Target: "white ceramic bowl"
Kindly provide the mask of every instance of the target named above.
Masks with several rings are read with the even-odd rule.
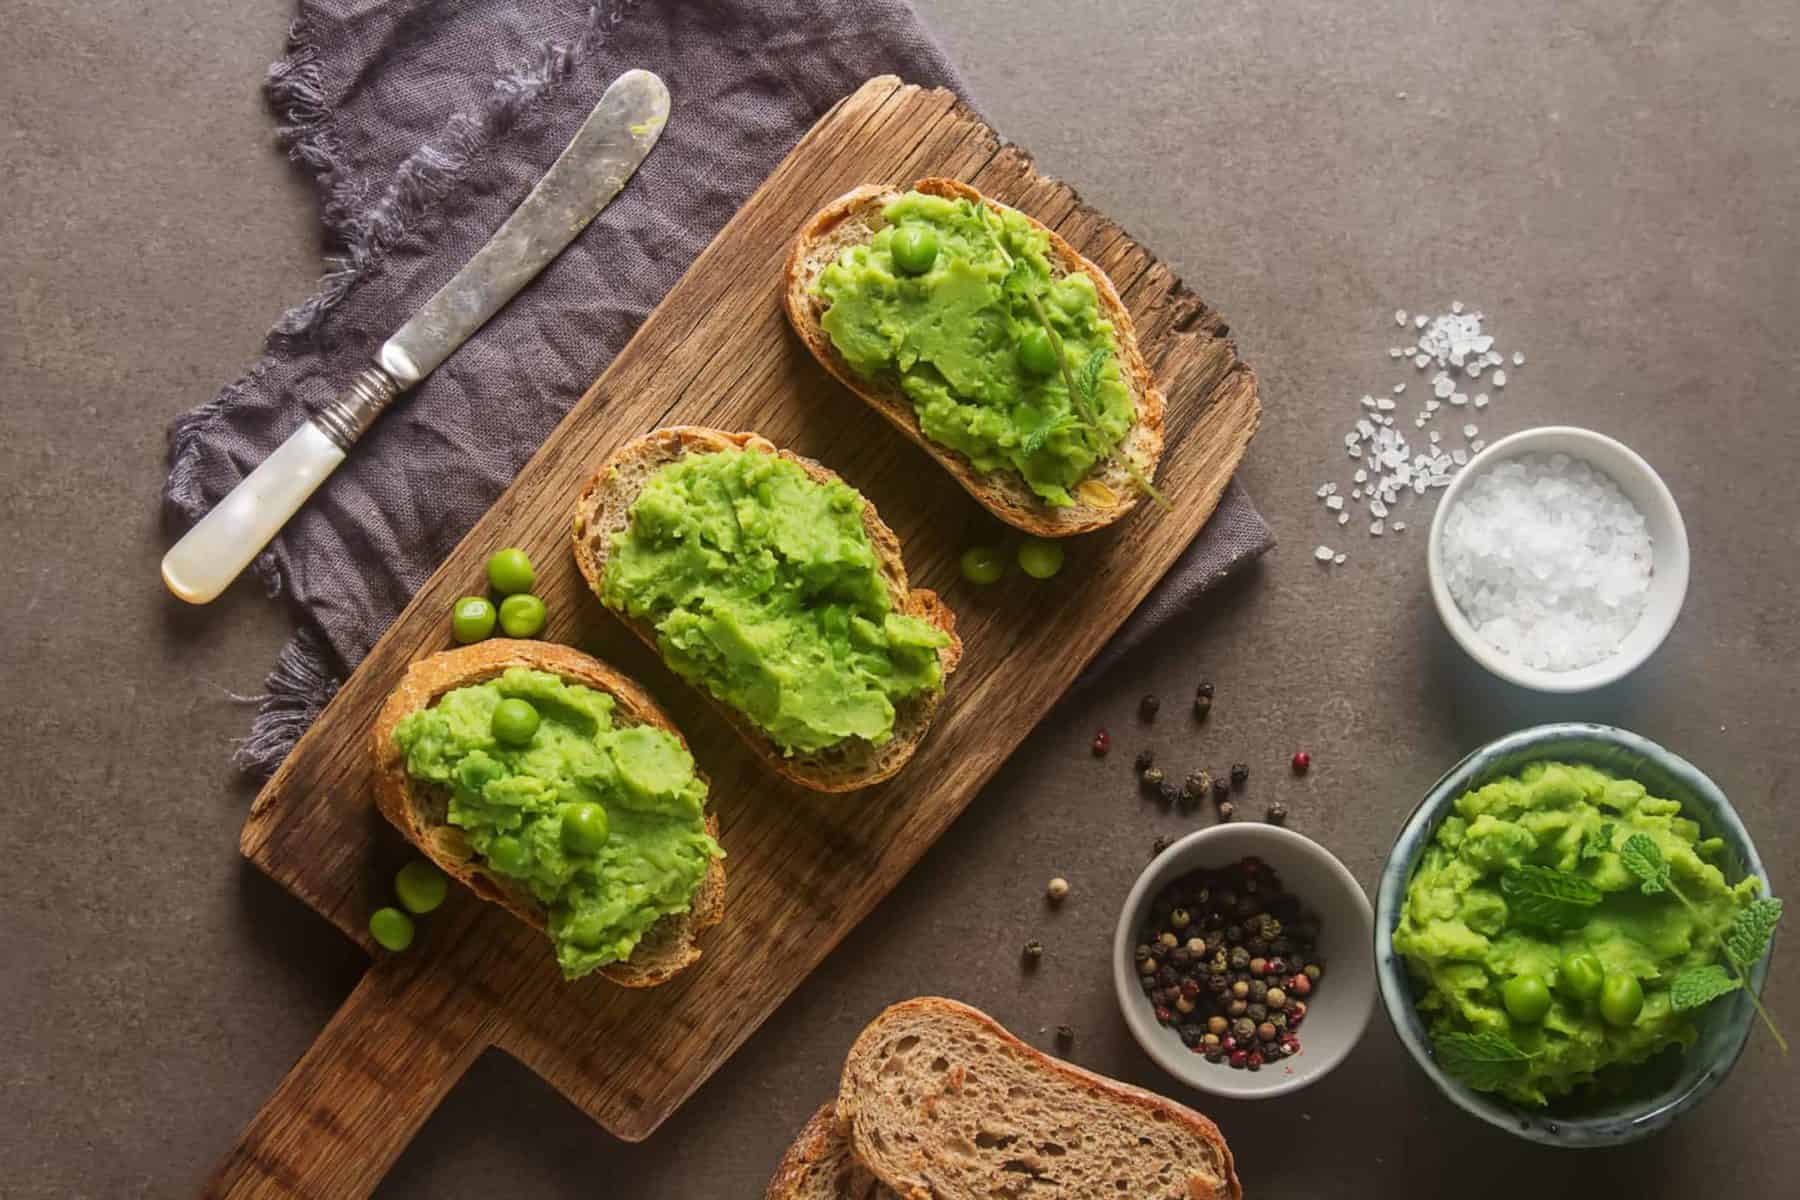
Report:
[[[1113,968],[1117,998],[1128,1029],[1147,1054],[1174,1077],[1203,1092],[1236,1099],[1266,1098],[1294,1092],[1325,1076],[1345,1058],[1368,1026],[1377,990],[1372,954],[1373,913],[1363,889],[1343,864],[1321,846],[1296,832],[1264,823],[1243,822],[1206,827],[1176,841],[1152,861],[1136,881],[1124,905],[1114,937]],[[1300,1034],[1301,1052],[1252,1072],[1211,1062],[1184,1046],[1174,1029],[1160,1025],[1139,982],[1134,956],[1136,939],[1156,895],[1165,885],[1198,868],[1223,868],[1248,856],[1260,858],[1321,922],[1317,953],[1326,973],[1311,997]]]
[[[1595,432],[1573,426],[1546,426],[1520,432],[1494,442],[1473,458],[1444,491],[1431,524],[1428,553],[1429,584],[1437,612],[1451,635],[1475,661],[1500,678],[1540,692],[1573,693],[1597,688],[1622,678],[1652,656],[1673,626],[1684,601],[1689,576],[1689,550],[1684,522],[1674,499],[1663,481],[1643,458],[1618,441]],[[1582,459],[1608,475],[1644,515],[1652,540],[1652,574],[1646,608],[1637,625],[1611,656],[1583,668],[1558,672],[1530,667],[1503,653],[1483,639],[1453,599],[1444,578],[1441,548],[1442,530],[1448,515],[1470,481],[1499,462],[1528,454],[1550,454],[1560,452]]]

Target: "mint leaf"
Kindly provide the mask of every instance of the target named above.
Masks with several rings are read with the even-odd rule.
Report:
[[[1593,884],[1576,875],[1541,866],[1525,865],[1508,868],[1501,877],[1501,891],[1507,902],[1510,916],[1519,923],[1550,932],[1559,932],[1577,928],[1586,923],[1589,910],[1601,902],[1603,894]]]
[[[1473,1089],[1480,1091],[1495,1091],[1523,1076],[1531,1058],[1502,1034],[1484,1033],[1452,1033],[1436,1035],[1433,1039],[1435,1057],[1441,1067]]]
[[[1645,834],[1635,832],[1624,842],[1619,851],[1622,865],[1639,880],[1642,893],[1653,895],[1667,890],[1670,879],[1670,870],[1657,844]]]
[[[1091,405],[1097,405],[1097,390],[1105,363],[1111,353],[1107,347],[1101,346],[1092,351],[1077,374],[1077,386]]]
[[[1742,986],[1738,980],[1730,976],[1723,967],[1715,963],[1687,968],[1675,977],[1670,988],[1671,1008],[1677,1012],[1685,1012],[1702,1007],[1713,1000],[1737,990]]]
[[[1739,912],[1724,939],[1726,955],[1742,970],[1747,971],[1767,952],[1777,923],[1782,915],[1782,901],[1769,897],[1756,900]]]
[[[1584,834],[1579,850],[1579,860],[1583,862],[1598,858],[1611,849],[1612,840],[1616,827],[1613,822],[1605,822],[1596,830],[1591,830]]]

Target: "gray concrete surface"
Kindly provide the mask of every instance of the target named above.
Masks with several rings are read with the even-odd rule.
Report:
[[[1263,383],[1267,418],[1243,474],[1284,544],[1178,631],[1055,713],[913,875],[672,1122],[645,1145],[617,1144],[510,1059],[481,1060],[393,1169],[383,1196],[755,1196],[793,1131],[824,1096],[853,1033],[888,1000],[939,991],[980,1004],[1024,1034],[1072,1022],[1078,1062],[1181,1095],[1130,1043],[1114,1011],[1103,956],[1116,906],[1156,835],[1184,825],[1134,800],[1123,763],[1143,743],[1172,763],[1252,762],[1254,806],[1277,798],[1370,884],[1401,816],[1444,767],[1494,733],[1552,716],[1609,719],[1666,742],[1709,770],[1736,800],[1782,890],[1794,887],[1800,825],[1781,786],[1800,766],[1793,730],[1800,551],[1794,497],[1800,166],[1797,9],[1785,1],[1517,3],[968,3],[922,0],[992,121],[1165,257],[1229,316]],[[185,611],[156,585],[164,424],[248,364],[273,316],[305,292],[318,266],[308,195],[272,147],[257,85],[289,18],[289,0],[0,1],[5,160],[0,267],[12,300],[0,339],[0,670],[14,765],[6,771],[0,863],[0,1194],[24,1197],[189,1195],[357,977],[359,953],[236,859],[235,836],[251,791],[225,762],[287,619],[244,583],[210,610]],[[1479,680],[1433,622],[1417,534],[1378,543],[1328,526],[1310,492],[1344,461],[1337,440],[1356,396],[1387,381],[1392,309],[1475,304],[1531,361],[1480,423],[1489,434],[1563,420],[1622,435],[1662,471],[1687,513],[1695,560],[1687,611],[1664,650],[1630,681],[1584,700],[1538,700]],[[1254,1197],[1588,1195],[1773,1197],[1800,1169],[1792,1071],[1761,1032],[1718,1095],[1664,1135],[1630,1149],[1571,1156],[1525,1147],[1468,1120],[1435,1095],[1379,1017],[1350,1063],[1310,1092],[1264,1105],[1201,1103],[1225,1128]],[[1142,731],[1131,715],[1144,690],[1184,696],[1202,676],[1217,682],[1219,705],[1202,737],[1176,718]],[[1773,1008],[1800,1034],[1800,957],[1787,948],[1769,988]],[[1055,872],[1074,881],[1066,910],[1045,914],[1038,889]],[[1095,725],[1112,727],[1122,752],[1097,765],[1084,748]],[[1033,934],[1049,946],[1042,970],[1021,978],[1016,947]],[[1345,542],[1351,562],[1326,572],[1309,559],[1316,541]],[[1318,764],[1303,783],[1280,767],[1303,744]]]

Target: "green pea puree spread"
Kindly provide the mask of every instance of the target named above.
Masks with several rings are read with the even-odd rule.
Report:
[[[941,688],[940,650],[948,636],[924,620],[896,612],[862,519],[864,499],[842,481],[816,482],[798,465],[764,452],[736,450],[686,456],[659,469],[643,486],[630,510],[628,527],[613,537],[604,572],[602,599],[608,606],[653,624],[662,656],[673,670],[747,716],[788,754],[816,752],[855,737],[880,746],[892,737],[897,701]]]
[[[980,473],[1013,470],[1051,507],[1072,505],[1071,489],[1119,446],[1134,417],[1132,398],[1119,372],[1114,326],[1102,316],[1094,282],[1081,272],[1052,281],[1048,237],[1019,214],[961,200],[908,192],[884,209],[886,222],[869,243],[846,248],[820,275],[815,290],[830,305],[820,321],[835,347],[854,370],[867,377],[896,375],[927,438],[964,454]],[[1100,351],[1104,360],[1090,408],[1096,424],[1085,422],[1052,355],[1049,368],[1022,343],[1044,336],[1030,294],[1038,296],[1074,372]],[[937,252],[923,272],[902,246],[902,263],[895,263],[895,238],[905,229],[916,242],[928,230]]]
[[[540,671],[514,667],[490,682],[450,690],[434,706],[407,715],[394,730],[411,778],[450,789],[448,817],[495,872],[526,886],[548,911],[548,931],[563,972],[570,980],[629,957],[647,930],[662,916],[687,911],[713,857],[724,853],[704,828],[705,785],[696,777],[694,760],[676,737],[652,726],[617,727],[612,696]],[[495,707],[509,697],[530,702],[542,719],[525,746],[498,742],[491,729]],[[579,837],[565,835],[564,817],[594,804],[604,810],[604,842],[590,850]]]
[[[1628,1084],[1628,1068],[1671,1046],[1691,1046],[1697,1034],[1687,1016],[1672,1011],[1668,985],[1684,968],[1717,961],[1714,939],[1758,893],[1754,878],[1730,886],[1714,862],[1723,845],[1681,814],[1679,802],[1651,796],[1642,784],[1584,764],[1535,763],[1458,797],[1413,873],[1393,941],[1415,977],[1417,1003],[1435,1037],[1452,1032],[1501,1034],[1531,1057],[1521,1072],[1499,1092],[1520,1104],[1538,1106],[1587,1084]],[[1508,867],[1535,865],[1581,876],[1603,895],[1578,927],[1554,934],[1527,926],[1511,915],[1499,881]],[[1560,977],[1567,958],[1587,952],[1608,972],[1630,973],[1642,985],[1643,1009],[1623,1028],[1603,1020],[1593,999]],[[1666,894],[1645,895],[1616,852],[1625,839],[1640,832],[1655,841],[1693,911]],[[1549,986],[1551,1001],[1542,1021],[1526,1022],[1509,1018],[1501,992],[1507,979],[1534,976]]]

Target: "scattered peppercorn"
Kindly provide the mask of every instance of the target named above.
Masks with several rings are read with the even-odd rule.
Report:
[[[1288,811],[1285,805],[1277,801],[1267,808],[1267,819],[1269,823],[1277,825],[1285,825],[1288,817]]]
[[[1043,956],[1044,948],[1040,940],[1032,939],[1023,944],[1023,958],[1028,965],[1035,965]]]
[[[1141,773],[1151,767],[1154,762],[1154,752],[1148,748],[1138,752],[1134,761],[1134,769]]]
[[[1213,777],[1212,784],[1213,797],[1216,803],[1224,801],[1229,796],[1229,781],[1224,775]]]
[[[1248,765],[1240,762],[1230,765],[1230,783],[1235,788],[1242,788],[1247,782],[1249,771]]]
[[[1060,876],[1050,879],[1046,887],[1046,897],[1053,902],[1058,902],[1066,898],[1070,891],[1070,885],[1066,879]]]
[[[1221,802],[1218,806],[1218,814],[1221,821],[1226,822],[1232,820],[1235,812],[1235,806],[1230,800]]]
[[[1209,773],[1202,768],[1189,773],[1184,781],[1183,790],[1184,807],[1190,808],[1196,805],[1211,791],[1212,779]]]
[[[1212,708],[1214,696],[1214,685],[1209,682],[1201,682],[1197,687],[1193,706],[1196,719],[1205,720]]]
[[[1311,762],[1310,754],[1303,750],[1299,750],[1292,757],[1292,768],[1295,774],[1304,775],[1309,770]]]
[[[1095,757],[1104,757],[1110,749],[1111,741],[1109,732],[1103,728],[1098,730],[1092,742],[1092,751]]]
[[[1056,1040],[1058,1045],[1065,1049],[1072,1045],[1075,1038],[1075,1032],[1072,1026],[1064,1024],[1058,1026],[1056,1030]]]
[[[1152,694],[1147,694],[1140,700],[1139,715],[1145,721],[1153,721],[1160,708],[1160,699]]]
[[[1165,835],[1158,835],[1153,842],[1153,857],[1160,854],[1172,844],[1172,839]]]
[[[1158,791],[1163,783],[1165,776],[1162,769],[1154,766],[1150,766],[1140,769],[1140,781],[1145,790]]]
[[[1174,784],[1165,780],[1159,784],[1157,791],[1158,802],[1165,808],[1172,806],[1179,796],[1179,791]]]

